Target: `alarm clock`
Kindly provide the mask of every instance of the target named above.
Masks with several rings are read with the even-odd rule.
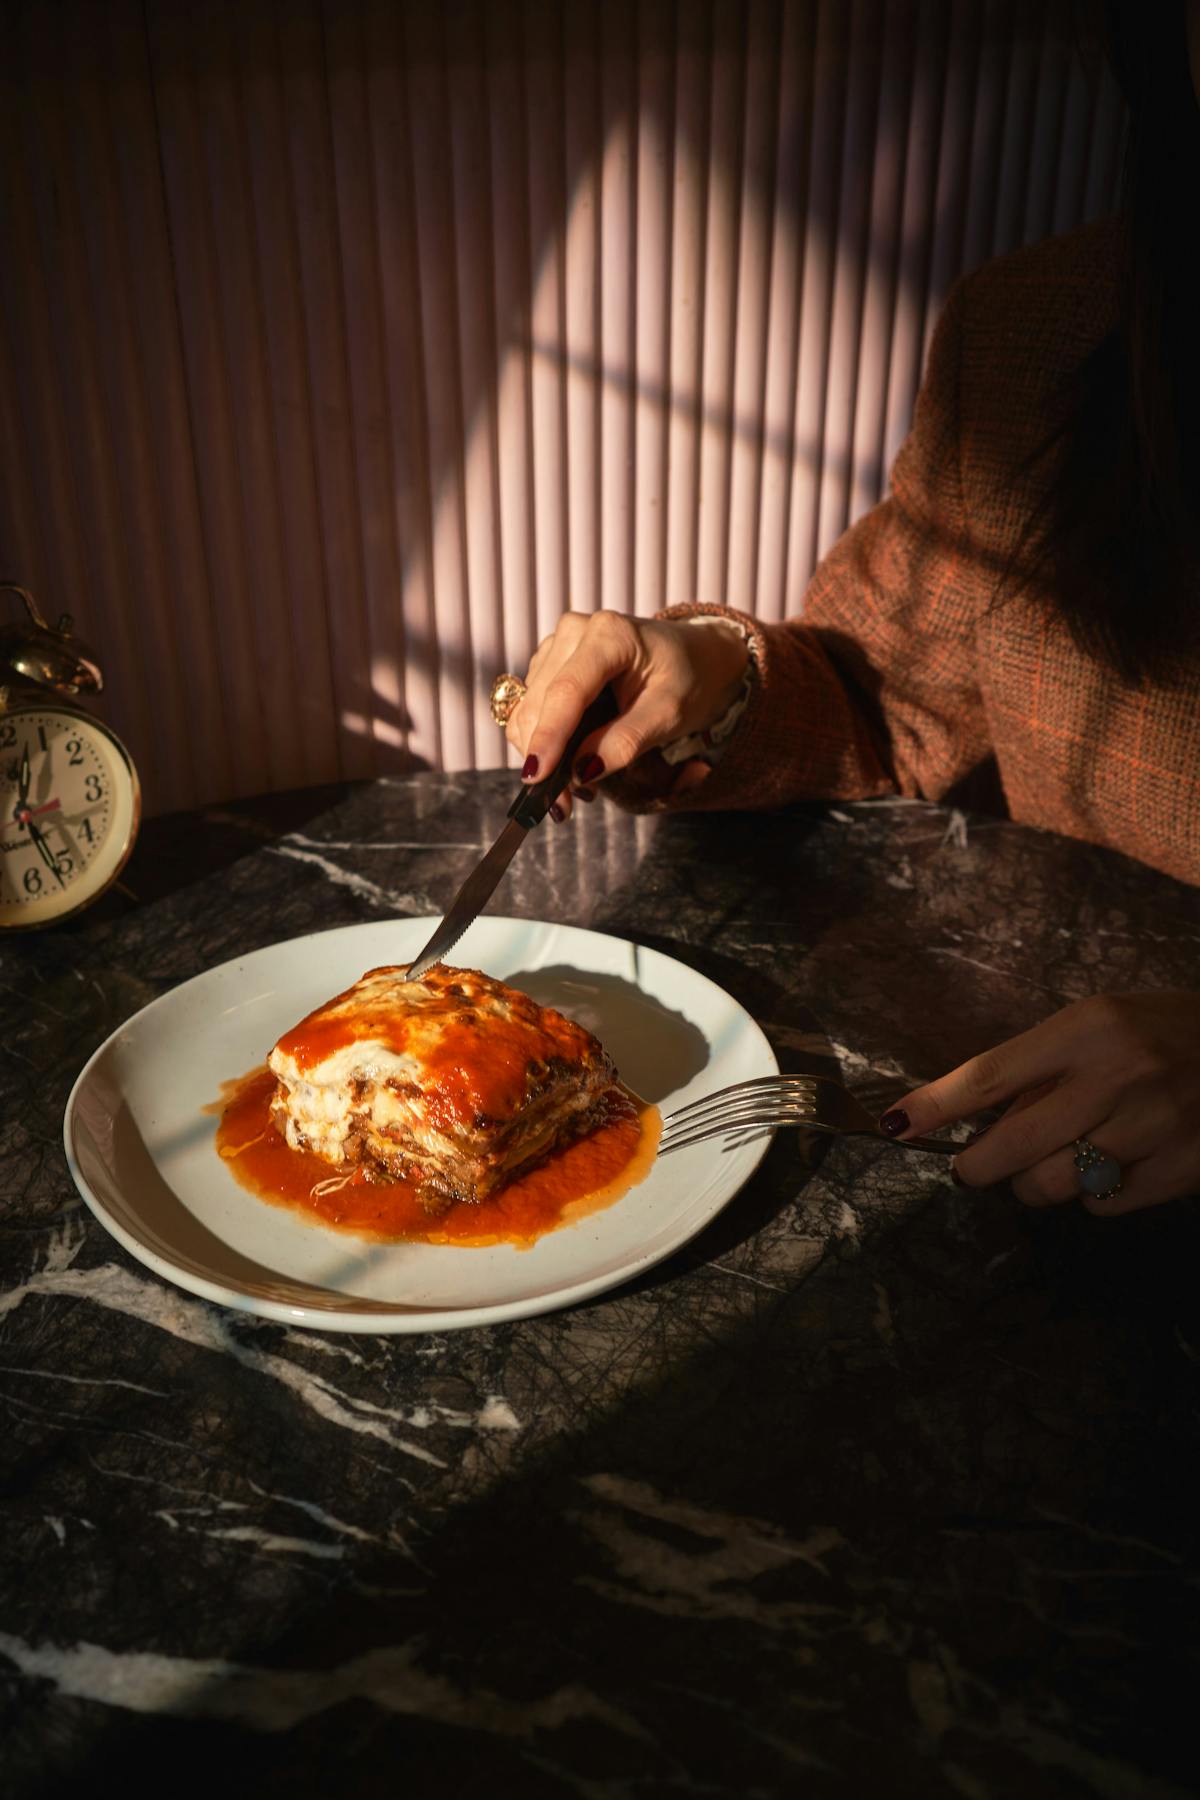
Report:
[[[71,701],[79,695],[101,691],[102,674],[93,653],[72,634],[72,620],[65,613],[53,627],[44,619],[31,593],[14,582],[0,580],[0,590],[19,594],[29,616],[17,625],[0,626],[0,932],[45,927],[77,913],[97,899],[117,877],[133,847],[140,817],[140,782],[131,756],[114,732]]]

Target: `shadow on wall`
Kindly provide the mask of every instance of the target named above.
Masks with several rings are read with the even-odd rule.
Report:
[[[877,495],[908,421],[932,318],[960,268],[1108,208],[1114,187],[1121,118],[1112,88],[1072,50],[1073,8],[778,1],[745,7],[462,0],[444,8],[355,0],[281,9],[263,0],[198,9],[173,0],[54,7],[7,0],[0,220],[16,275],[0,297],[0,557],[96,641],[110,678],[105,709],[144,769],[151,810],[416,766],[496,766],[506,755],[485,703],[496,670],[521,666],[566,606],[640,611],[695,596],[726,599],[770,619],[796,609],[815,559]]]

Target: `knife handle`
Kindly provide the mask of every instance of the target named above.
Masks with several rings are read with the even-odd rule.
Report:
[[[570,739],[560,760],[546,777],[522,789],[509,810],[509,817],[527,828],[540,824],[559,793],[568,785],[575,758],[583,742],[590,734],[616,717],[619,707],[611,686],[606,685],[585,711]]]

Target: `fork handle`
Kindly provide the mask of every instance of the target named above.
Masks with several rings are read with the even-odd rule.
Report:
[[[900,1148],[939,1154],[945,1156],[954,1156],[966,1147],[962,1144],[926,1137],[904,1138],[888,1138],[882,1133],[871,1133]]]

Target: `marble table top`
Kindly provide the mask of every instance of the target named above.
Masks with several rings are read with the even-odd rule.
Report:
[[[427,775],[367,785],[285,830],[230,812],[147,825],[129,885],[155,897],[107,903],[77,924],[0,945],[3,1168],[0,1301],[4,1498],[0,1551],[0,1785],[7,1796],[78,1794],[148,1771],[174,1792],[570,1796],[1164,1796],[1196,1792],[1198,1220],[1192,1201],[1109,1222],[1073,1206],[1028,1214],[1003,1191],[958,1192],[941,1163],[865,1139],[815,1143],[782,1133],[748,1186],[699,1237],[636,1283],[572,1310],[484,1328],[406,1337],[326,1335],[224,1310],[158,1279],[108,1237],[74,1192],[60,1142],[66,1094],[87,1056],[123,1019],[175,984],[233,955],[318,928],[438,911],[503,820],[512,777]],[[603,803],[536,834],[511,868],[495,910],[592,926],[660,948],[721,983],[760,1020],[785,1067],[817,1052],[874,1108],[1073,998],[1107,988],[1200,985],[1200,895],[1120,858],[1004,822],[896,801],[732,818],[632,818]],[[155,883],[154,869],[181,833],[215,865],[198,879]]]

